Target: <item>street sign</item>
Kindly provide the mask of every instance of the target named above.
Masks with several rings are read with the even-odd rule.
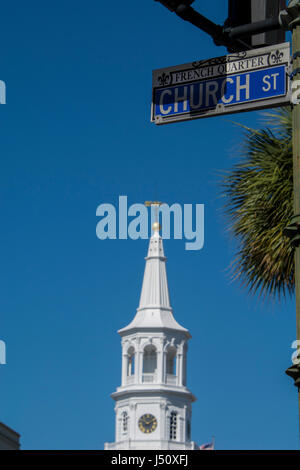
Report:
[[[193,119],[254,110],[286,105],[290,103],[290,43],[283,43],[274,46],[236,53],[207,60],[203,60],[153,71],[151,121],[157,124],[163,124]]]

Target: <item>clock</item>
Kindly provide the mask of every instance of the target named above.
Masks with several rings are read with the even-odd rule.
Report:
[[[157,427],[157,419],[151,414],[145,414],[141,416],[138,422],[139,429],[144,433],[150,433],[154,431]]]

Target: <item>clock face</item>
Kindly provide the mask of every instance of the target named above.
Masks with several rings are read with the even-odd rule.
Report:
[[[155,417],[151,414],[145,414],[141,416],[138,422],[139,429],[144,433],[149,433],[154,432],[157,426],[157,421]]]

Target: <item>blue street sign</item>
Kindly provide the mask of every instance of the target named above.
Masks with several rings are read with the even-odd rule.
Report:
[[[286,44],[270,48],[256,50],[201,62],[155,71],[153,77],[153,88],[152,121],[159,124],[196,118],[277,106],[289,103],[289,80],[288,76],[289,60],[289,49]]]

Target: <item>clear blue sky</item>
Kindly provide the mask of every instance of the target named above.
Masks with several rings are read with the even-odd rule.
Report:
[[[1,63],[0,78],[7,83],[7,106],[0,106],[1,169],[0,174],[1,252],[0,338],[7,343],[7,365],[0,367],[0,420],[21,432],[22,449],[102,449],[104,442],[114,439],[114,405],[110,395],[120,383],[121,347],[117,331],[132,319],[138,303],[148,242],[143,240],[101,241],[96,238],[96,207],[103,202],[117,203],[119,195],[127,194],[129,204],[155,198],[170,203],[205,203],[205,247],[199,252],[184,250],[184,241],[165,241],[170,292],[176,319],[193,333],[189,351],[189,387],[198,399],[193,408],[192,438],[202,444],[215,435],[218,449],[299,449],[297,422],[297,393],[291,380],[283,372],[291,363],[291,344],[295,337],[295,313],[293,299],[281,304],[260,301],[229,280],[226,270],[234,255],[234,245],[221,214],[217,171],[232,167],[241,138],[241,131],[231,120],[256,127],[261,117],[257,112],[157,127],[150,123],[151,69],[222,55],[225,49],[215,46],[208,36],[180,20],[154,1],[111,2],[67,0],[18,2],[2,4],[0,20]],[[226,17],[226,0],[211,2],[196,1],[195,7],[220,24]]]

